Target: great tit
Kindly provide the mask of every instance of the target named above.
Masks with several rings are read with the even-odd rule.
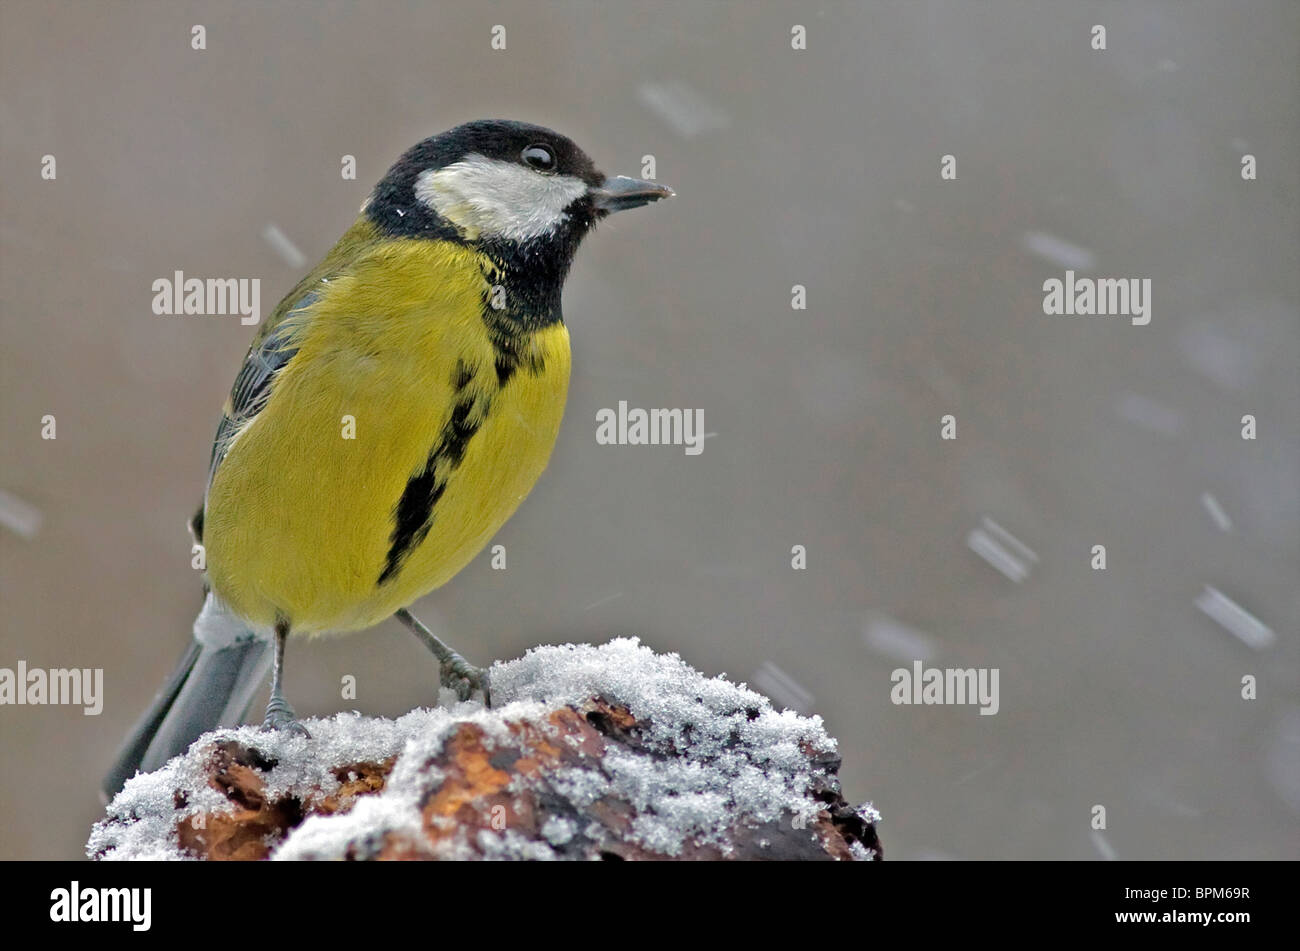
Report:
[[[206,597],[184,657],[127,740],[102,789],[110,797],[138,770],[153,771],[210,729],[240,722],[271,665],[272,687],[263,727],[304,732],[283,692],[284,651],[288,636],[357,631],[395,615],[439,656],[441,681],[465,699],[478,689],[490,705],[487,675],[440,642],[406,610],[412,602],[445,583],[473,559],[523,500],[547,464],[560,426],[570,371],[569,339],[561,311],[561,289],[580,241],[602,217],[673,195],[658,183],[603,175],[573,141],[546,128],[515,121],[479,120],[426,139],[407,151],[377,184],[354,223],[315,268],[284,298],[258,332],[225,404],[213,447],[204,502],[190,526],[206,557]]]

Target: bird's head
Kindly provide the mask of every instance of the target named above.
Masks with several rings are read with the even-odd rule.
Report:
[[[595,222],[615,211],[633,208],[673,195],[672,190],[651,181],[605,176],[574,142],[550,129],[518,121],[476,120],[424,140],[406,152],[378,184],[364,209],[373,222],[393,236],[430,236],[472,244],[525,246],[544,244],[571,252]]]

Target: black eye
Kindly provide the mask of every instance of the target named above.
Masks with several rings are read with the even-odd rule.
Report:
[[[547,146],[536,143],[525,148],[521,154],[522,161],[528,166],[540,171],[546,172],[553,171],[556,166],[556,160],[553,151]]]

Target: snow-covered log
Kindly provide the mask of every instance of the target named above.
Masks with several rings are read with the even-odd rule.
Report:
[[[446,709],[418,709],[394,721],[349,714],[306,721],[311,738],[244,727],[210,733],[160,770],[130,779],[91,833],[87,853],[97,859],[880,859],[872,806],[851,807],[840,794],[836,741],[825,733],[820,718],[775,711],[766,697],[721,678],[707,679],[674,655],[658,655],[631,638],[602,645],[543,647],[491,669],[494,708],[463,702]]]

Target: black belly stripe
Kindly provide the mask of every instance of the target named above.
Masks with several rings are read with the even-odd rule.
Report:
[[[469,422],[468,417],[475,404],[472,400],[459,402],[454,406],[452,416],[444,430],[438,447],[430,459],[437,457],[445,458],[453,468],[457,467],[462,461],[467,444],[478,429],[478,424]]]
[[[474,374],[473,368],[466,364],[464,361],[458,360],[456,369],[453,379],[453,386],[458,394],[473,380]]]
[[[476,374],[474,368],[459,360],[451,381],[456,399],[451,416],[420,472],[410,478],[393,513],[394,523],[384,568],[378,578],[380,586],[395,577],[408,555],[424,541],[432,527],[435,509],[454,470],[461,464],[468,444],[480,426],[469,419],[478,400],[486,401],[477,415],[480,420],[486,417],[490,395],[470,392],[470,384]],[[535,288],[517,285],[508,275],[521,273],[521,269],[502,268],[498,262],[486,261],[483,272],[486,284],[481,312],[494,352],[494,369],[498,389],[503,388],[521,367],[534,377],[546,370],[542,356],[532,347],[532,335],[535,330],[560,322],[557,281],[554,295],[539,295]],[[499,281],[504,283],[506,307],[494,308],[492,286]]]
[[[504,387],[515,371],[518,365],[517,357],[512,353],[505,352],[498,350],[495,362],[495,369],[499,387]]]
[[[395,577],[408,555],[422,543],[432,526],[434,508],[444,493],[451,474],[462,462],[468,444],[480,426],[469,419],[479,397],[466,391],[473,374],[471,369],[460,362],[453,382],[457,387],[459,395],[450,419],[446,424],[420,472],[410,478],[394,511],[394,525],[384,568],[378,578],[379,586]],[[486,415],[486,408],[480,417]]]

